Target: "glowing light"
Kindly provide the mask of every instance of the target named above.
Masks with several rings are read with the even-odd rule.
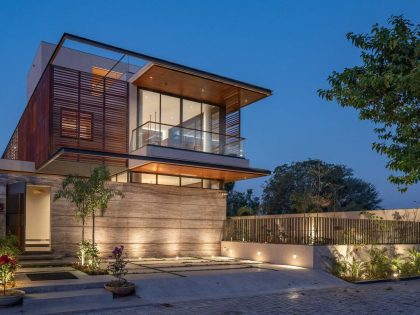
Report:
[[[231,253],[234,251],[231,249],[228,251]]]
[[[293,256],[293,259],[296,259],[297,257],[297,255],[295,253]]]
[[[177,255],[175,259],[178,260],[179,260],[179,257]]]
[[[142,260],[142,257],[138,257],[138,260]]]
[[[259,257],[261,254],[261,252],[258,251],[257,254]]]
[[[398,278],[399,274],[397,273],[393,273],[393,277],[396,278]]]

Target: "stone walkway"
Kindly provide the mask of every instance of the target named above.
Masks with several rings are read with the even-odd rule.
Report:
[[[236,314],[338,314],[378,314],[382,315],[389,314],[420,314],[420,280],[412,280],[412,281],[358,285],[353,285],[345,288],[301,290],[261,296],[243,297],[224,299],[213,299],[188,302],[142,306],[109,311],[92,312],[78,314],[98,314],[107,315],[130,314],[227,314],[231,315]]]

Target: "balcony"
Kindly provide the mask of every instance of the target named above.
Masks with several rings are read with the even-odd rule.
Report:
[[[138,127],[132,131],[132,142],[131,147],[132,151],[136,150],[147,145],[151,145],[188,150],[235,157],[243,157],[243,146],[244,138],[200,130],[165,124],[157,123],[149,121]]]

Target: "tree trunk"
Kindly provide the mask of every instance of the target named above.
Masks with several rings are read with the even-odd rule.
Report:
[[[92,244],[95,245],[95,211],[93,211],[92,214]]]
[[[82,242],[84,242],[84,238],[85,238],[84,236],[85,232],[84,234],[85,230],[85,219],[83,216],[82,221]]]

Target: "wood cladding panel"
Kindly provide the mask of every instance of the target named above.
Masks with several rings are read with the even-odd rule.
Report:
[[[115,153],[128,153],[128,84],[124,81],[117,80],[61,67],[52,66],[52,117],[53,131],[52,152],[62,147],[92,150]],[[62,122],[61,113],[63,109],[77,112],[80,117],[77,124],[78,137],[61,137]],[[93,163],[104,162],[105,159],[97,157],[87,157],[74,154],[60,156],[61,160],[77,161]],[[123,166],[127,162],[119,160],[117,164]]]
[[[206,168],[164,163],[151,162],[134,168],[133,167],[132,171],[139,172],[152,173],[165,175],[186,176],[190,176],[194,177],[227,181],[227,182],[254,178],[263,176],[267,175],[265,173],[261,173],[249,171],[237,171],[218,169]]]
[[[259,100],[269,95],[240,87],[229,84],[177,70],[168,68],[160,65],[153,65],[132,83],[140,87],[157,91],[194,99],[222,106],[226,106],[228,112],[235,110]]]
[[[5,158],[9,158],[26,161],[33,161],[37,167],[43,162],[48,159],[49,155],[50,139],[50,107],[51,69],[47,68],[43,74],[25,109],[9,144],[5,151]]]

